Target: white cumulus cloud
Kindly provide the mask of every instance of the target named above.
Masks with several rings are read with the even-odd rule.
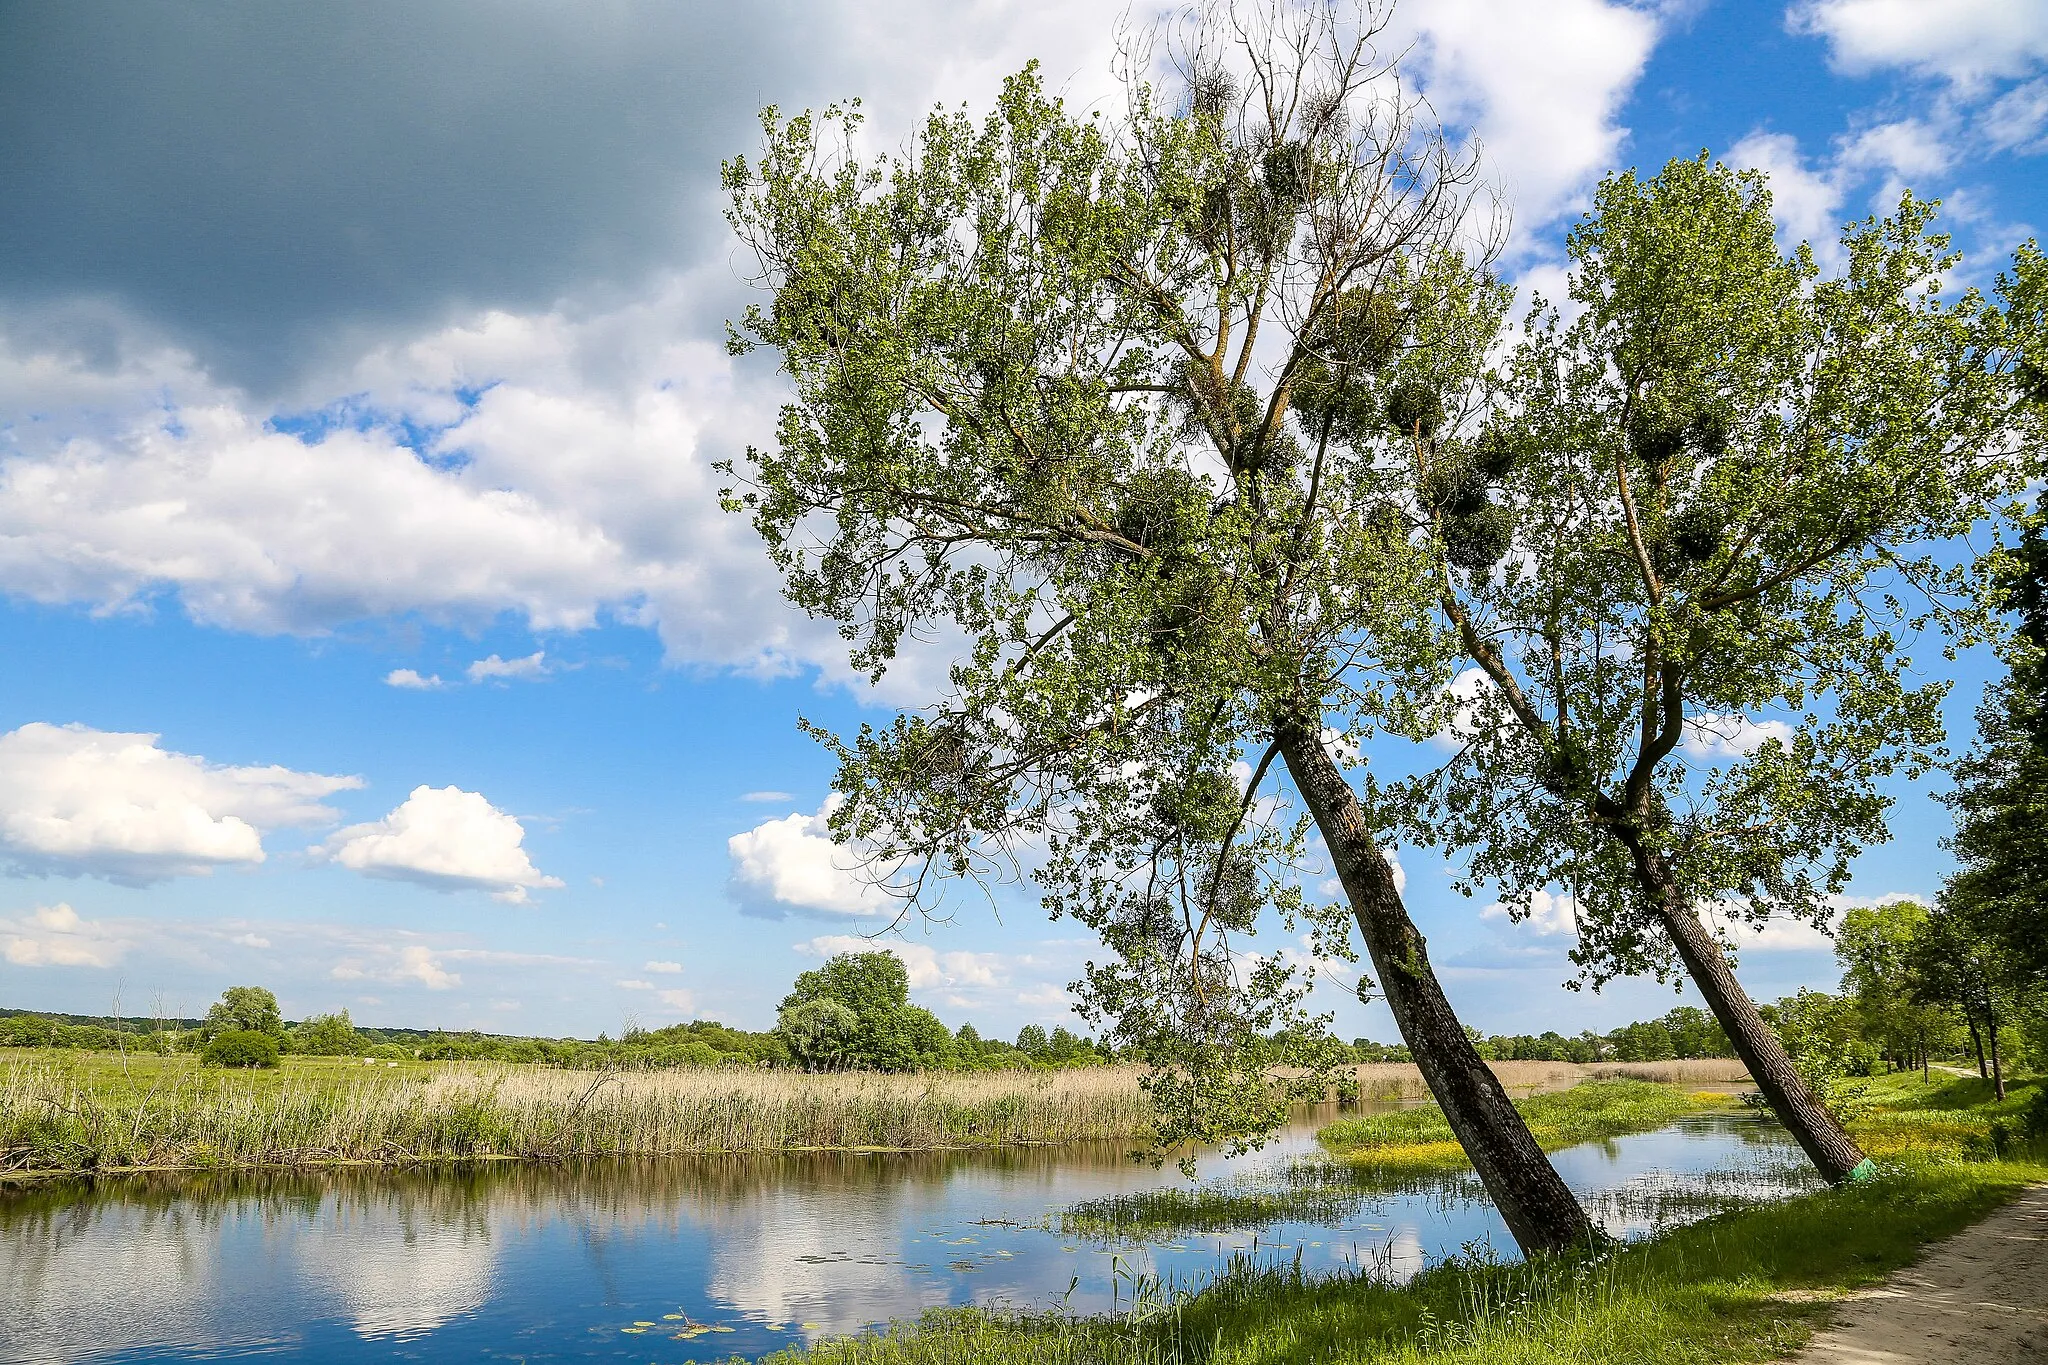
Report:
[[[817,937],[795,945],[797,951],[811,957],[828,958],[837,954],[888,951],[903,961],[912,990],[999,986],[1007,980],[1007,969],[1002,954],[961,951],[941,952],[925,944],[896,941],[885,942],[854,935],[831,935]]]
[[[1402,9],[1396,22],[1412,25],[1421,42],[1421,73],[1430,102],[1448,121],[1473,127],[1524,228],[1544,224],[1572,205],[1593,178],[1615,165],[1625,131],[1614,119],[1643,70],[1660,32],[1657,16],[1645,7],[1591,0],[1548,0],[1542,5],[1509,0],[1436,0]]]
[[[1770,740],[1789,746],[1796,732],[1789,723],[1778,720],[1755,721],[1739,714],[1705,713],[1686,720],[1683,748],[1688,755],[1703,760],[1715,760],[1750,756]]]
[[[479,793],[419,785],[405,801],[381,820],[344,828],[311,851],[368,876],[408,881],[445,891],[483,890],[508,903],[525,903],[531,890],[562,887],[562,880],[540,873],[523,847],[524,828],[516,818],[498,809]]]
[[[2035,0],[1807,0],[1792,7],[1787,18],[1794,31],[1824,37],[1836,68],[1854,75],[1892,67],[1970,87],[1989,79],[2019,77],[2048,59],[2048,7]]]
[[[219,867],[264,862],[262,831],[278,827],[328,824],[339,817],[321,798],[362,785],[359,778],[293,771],[280,766],[227,766],[162,748],[156,734],[100,731],[80,724],[58,726],[34,721],[0,737],[0,855],[25,871],[101,877],[126,884],[141,885]]]
[[[533,678],[543,676],[550,671],[545,662],[545,651],[537,651],[531,655],[507,660],[494,653],[486,658],[472,662],[465,671],[468,680],[474,683],[496,678],[503,679]]]
[[[401,668],[390,671],[384,678],[386,685],[402,689],[425,690],[438,689],[446,685],[438,675],[423,675],[411,668]]]
[[[1576,936],[1578,930],[1575,901],[1571,895],[1539,889],[1532,892],[1524,905],[1514,906],[1501,902],[1490,904],[1481,911],[1481,918],[1485,920],[1523,923],[1537,935],[1544,937]]]
[[[71,966],[101,968],[113,966],[133,944],[113,926],[81,918],[69,904],[61,903],[54,906],[38,907],[19,919],[0,918],[0,952],[9,963],[19,966]]]
[[[643,964],[643,970],[654,974],[679,974],[683,969],[679,962],[650,960]]]
[[[897,904],[883,887],[876,885],[857,854],[836,844],[830,836],[828,820],[843,798],[834,793],[815,814],[796,813],[762,823],[728,839],[732,889],[749,909],[778,915],[792,909],[846,915],[890,914]]]

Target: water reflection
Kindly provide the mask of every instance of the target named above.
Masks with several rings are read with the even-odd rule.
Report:
[[[1311,1270],[1364,1262],[1407,1274],[1470,1243],[1513,1249],[1497,1216],[1469,1175],[1357,1191],[1356,1199],[1316,1205],[1319,1219],[1128,1242],[1059,1234],[1057,1213],[1078,1202],[1163,1188],[1179,1178],[1129,1162],[1114,1144],[1023,1151],[902,1155],[828,1154],[557,1166],[498,1164],[431,1172],[344,1171],[300,1176],[139,1177],[0,1195],[0,1358],[10,1361],[166,1360],[283,1351],[303,1359],[726,1359],[960,1302],[1046,1303],[1069,1291],[1076,1310],[1108,1309],[1114,1301],[1112,1262],[1188,1283],[1240,1249],[1300,1259]],[[1609,1230],[1631,1236],[1706,1213],[1733,1198],[1771,1197],[1807,1183],[1778,1130],[1753,1119],[1713,1118],[1557,1154],[1558,1168]],[[1277,1180],[1309,1150],[1317,1116],[1307,1116],[1263,1155],[1203,1161],[1200,1178],[1247,1188]]]

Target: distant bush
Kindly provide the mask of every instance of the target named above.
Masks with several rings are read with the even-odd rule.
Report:
[[[277,1040],[268,1033],[255,1030],[226,1030],[215,1035],[202,1052],[202,1065],[243,1068],[276,1067],[279,1063],[280,1053]]]
[[[411,1059],[413,1054],[407,1049],[394,1043],[380,1043],[368,1047],[361,1054],[372,1059],[396,1061]]]

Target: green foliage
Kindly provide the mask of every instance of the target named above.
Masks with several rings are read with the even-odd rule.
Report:
[[[268,1032],[251,1029],[225,1029],[214,1034],[201,1053],[202,1064],[209,1066],[246,1068],[273,1068],[279,1066],[280,1050],[276,1036]]]
[[[1823,1104],[1838,1108],[1847,1097],[1842,1082],[1849,1076],[1869,1074],[1876,1051],[1858,1034],[1856,1014],[1848,1002],[1823,992],[1806,989],[1764,1008],[1763,1015],[1781,1040],[1809,1091]]]
[[[1409,541],[1385,475],[1347,436],[1447,422],[1429,352],[1464,316],[1447,316],[1438,284],[1459,240],[1471,169],[1374,74],[1370,38],[1315,9],[1275,11],[1270,26],[1195,17],[1178,80],[1154,86],[1134,49],[1128,107],[1115,117],[1069,112],[1030,67],[1008,80],[990,115],[935,111],[899,156],[857,153],[858,109],[764,116],[762,153],[724,166],[730,218],[772,296],[730,329],[733,350],[772,349],[792,387],[772,449],[751,449],[724,496],[762,535],[792,603],[841,627],[857,664],[879,677],[907,638],[939,630],[971,641],[933,707],[846,736],[811,730],[838,761],[831,831],[914,909],[937,910],[950,886],[1014,875],[1027,845],[1049,912],[1081,920],[1108,948],[1081,984],[1090,1017],[1153,1066],[1163,1140],[1258,1140],[1298,1096],[1321,1092],[1336,1058],[1287,954],[1249,955],[1261,922],[1311,941],[1321,959],[1351,961],[1350,910],[1303,896],[1308,820],[1261,798],[1281,734],[1357,738],[1384,726],[1427,732],[1414,702],[1444,680],[1422,549]],[[1211,99],[1223,50],[1233,47],[1270,99]]]
[[[367,1041],[355,1028],[347,1010],[338,1013],[313,1016],[288,1031],[289,1046],[292,1051],[315,1056],[359,1056],[368,1045]]]
[[[250,1031],[262,1033],[280,1042],[285,1038],[286,1030],[275,995],[266,988],[251,986],[236,986],[225,989],[220,1000],[210,1008],[201,1030],[202,1036],[210,1040],[224,1031]]]
[[[1981,883],[1965,875],[1954,876],[1916,934],[1907,955],[1920,1001],[1956,1010],[1990,1054],[1994,1075],[2002,1078],[2005,1060],[2001,1050],[2002,1034],[2022,1012],[2039,1012],[2047,1003],[2040,979],[2025,970],[2022,960],[1988,921],[1994,913],[1976,898]]]
[[[1944,900],[1967,912],[1976,931],[1994,938],[2013,985],[2048,986],[2048,492],[2043,493],[2030,514],[2019,518],[2017,543],[1991,557],[1985,566],[1992,602],[2011,616],[2016,628],[2002,647],[2010,672],[1990,687],[1977,711],[1978,741],[1969,755],[1955,767],[1956,790],[1947,798],[1957,822],[1952,846],[1961,866]],[[2048,308],[2048,266],[2037,252],[2022,250],[2019,285],[2031,286],[2030,301],[2037,310]],[[2040,388],[2048,342],[2031,359],[2036,402],[2048,403],[2048,392]]]
[[[1900,1065],[1909,1067],[1935,1050],[1947,1055],[1956,1044],[1956,1014],[1916,968],[1916,944],[1926,931],[1928,908],[1914,901],[1897,900],[1870,907],[1856,907],[1846,912],[1836,932],[1837,955],[1843,967],[1842,987],[1854,1002],[1857,1032]]]
[[[801,974],[779,1009],[778,1030],[794,1058],[807,1068],[903,1071],[943,1067],[953,1044],[951,1034],[929,1012],[908,1003],[908,970],[892,952],[872,951],[836,954],[821,967]]]
[[[2010,278],[1997,298],[1943,288],[1957,259],[1933,227],[1934,206],[1905,196],[1892,216],[1852,225],[1843,239],[1844,271],[1824,279],[1807,248],[1779,251],[1765,178],[1701,159],[1673,161],[1655,176],[1609,175],[1570,240],[1572,316],[1539,304],[1504,364],[1473,363],[1461,422],[1408,446],[1424,501],[1433,475],[1478,451],[1513,450],[1511,472],[1486,495],[1513,522],[1513,556],[1480,573],[1443,558],[1443,607],[1488,684],[1459,714],[1460,753],[1430,784],[1415,829],[1473,852],[1467,885],[1500,884],[1510,905],[1550,885],[1573,887],[1579,968],[1587,979],[1677,970],[1671,944],[1645,909],[1648,877],[1696,906],[1718,902],[1739,919],[1781,915],[1823,923],[1858,851],[1886,837],[1887,780],[1922,773],[1941,757],[1943,681],[1922,681],[1907,656],[1933,630],[1965,643],[1988,631],[1969,568],[1946,563],[1935,547],[1990,513],[2019,480],[2011,451],[2037,421],[2014,375],[2039,329]]]
[[[839,1069],[852,1065],[856,1039],[861,1029],[861,1017],[850,1007],[833,999],[812,999],[793,1004],[785,1004],[778,1014],[777,1032],[796,1064],[808,1070]]]

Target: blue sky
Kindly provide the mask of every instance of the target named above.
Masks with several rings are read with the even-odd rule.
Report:
[[[1003,76],[1034,56],[1077,103],[1106,95],[1115,4],[742,6],[445,4],[407,10],[141,4],[112,13],[52,2],[0,8],[0,42],[19,71],[0,99],[0,623],[0,1006],[193,1013],[230,983],[270,984],[291,1016],[346,1006],[364,1023],[583,1034],[703,1016],[764,1028],[794,973],[887,923],[818,832],[830,769],[795,719],[844,728],[930,696],[944,657],[914,657],[879,695],[848,675],[834,634],[790,612],[745,524],[718,513],[710,462],[770,438],[779,389],[771,366],[724,356],[720,327],[746,300],[715,198],[718,159],[752,149],[754,109],[861,95],[885,140],[937,100],[986,105]],[[1415,75],[1447,120],[1478,132],[1515,211],[1514,274],[1555,294],[1562,233],[1601,172],[1710,150],[1771,171],[1785,235],[1817,239],[1911,189],[1944,198],[1977,280],[2048,217],[2048,6],[2029,0],[1624,3],[1408,0],[1395,20]],[[1556,913],[1517,926],[1452,893],[1440,857],[1404,851],[1408,892],[1458,1007],[1487,1031],[1602,1028],[1669,1007],[1671,992],[1640,982],[1572,996]],[[1089,944],[1010,893],[898,940],[922,1003],[989,1029],[1058,1021]],[[1925,790],[1900,789],[1892,842],[1858,864],[1857,896],[1936,891],[1947,819]],[[1783,925],[1743,949],[1743,976],[1761,998],[1835,977],[1824,940]],[[1393,1037],[1387,1017],[1326,988],[1341,1033]],[[1987,665],[1966,658],[1950,713],[1961,738]]]

